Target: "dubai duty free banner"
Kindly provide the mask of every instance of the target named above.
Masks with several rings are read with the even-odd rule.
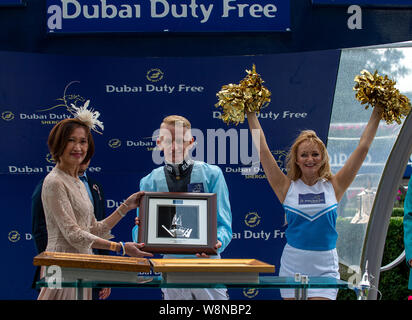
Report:
[[[53,167],[46,141],[51,128],[60,120],[71,116],[67,109],[70,104],[81,105],[88,99],[92,108],[99,111],[105,128],[102,135],[94,134],[96,149],[88,173],[103,185],[108,214],[112,212],[127,196],[138,189],[140,179],[162,163],[162,154],[156,151],[156,130],[165,116],[175,114],[187,117],[191,122],[196,143],[192,158],[220,166],[228,184],[232,213],[233,239],[222,255],[226,258],[255,258],[275,265],[277,275],[281,253],[285,243],[283,210],[266,180],[262,168],[246,174],[243,170],[257,160],[246,123],[228,127],[220,118],[221,110],[215,107],[217,100],[216,94],[224,84],[240,82],[254,63],[272,94],[272,102],[259,115],[270,147],[279,165],[283,168],[287,150],[299,130],[311,128],[317,131],[322,139],[326,142],[339,57],[339,51],[324,51],[292,54],[198,58],[127,58],[81,57],[0,52],[0,138],[4,152],[0,158],[1,211],[6,213],[1,224],[3,254],[7,256],[8,264],[2,264],[0,271],[8,276],[3,279],[5,289],[0,294],[0,299],[35,299],[38,293],[30,288],[34,270],[32,259],[36,253],[31,232],[31,197],[34,187]],[[229,291],[231,299],[280,299],[279,291],[244,288]],[[135,289],[131,290],[112,289],[111,299],[161,299],[160,290]],[[130,213],[112,230],[116,241],[130,241],[135,213]]]
[[[111,0],[48,0],[46,8],[47,30],[48,34],[59,33],[75,33],[124,32],[217,32],[274,31],[281,32],[290,31],[290,0],[143,0],[115,1]]]

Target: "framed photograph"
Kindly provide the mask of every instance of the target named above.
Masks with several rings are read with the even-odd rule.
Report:
[[[168,253],[191,254],[201,253],[212,254],[217,254],[216,246],[217,238],[216,194],[208,193],[152,192],[146,192],[140,201],[139,216],[140,220],[138,241],[145,243],[144,251],[155,253]]]

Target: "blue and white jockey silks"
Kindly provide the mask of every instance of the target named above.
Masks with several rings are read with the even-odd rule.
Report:
[[[190,179],[191,186],[197,186],[201,185],[202,192],[209,193],[216,193],[217,199],[217,238],[223,245],[218,249],[218,253],[222,253],[228,245],[232,239],[232,216],[227,185],[222,172],[218,166],[199,161],[194,161]],[[148,175],[141,179],[140,184],[140,190],[143,191],[168,192],[169,191],[163,166],[155,169]],[[133,241],[137,242],[138,236],[138,227],[134,226],[132,233]],[[139,214],[137,207],[137,217]],[[188,254],[184,257],[190,257]]]
[[[190,173],[188,191],[193,192],[216,193],[217,199],[217,239],[223,244],[218,250],[218,255],[211,255],[210,258],[220,258],[220,254],[225,250],[232,238],[232,216],[227,185],[222,172],[218,166],[212,165],[199,161],[193,161],[193,167]],[[228,300],[227,288],[207,288],[203,289],[185,288],[162,288],[162,291],[164,300]],[[140,191],[170,192],[164,167],[162,166],[153,170],[150,174],[141,179],[140,184]],[[163,257],[166,258],[196,258],[196,255],[180,255],[170,254]],[[137,242],[138,238],[138,228],[136,225],[132,231],[133,241]],[[138,208],[137,209],[137,216],[139,215]]]
[[[287,243],[293,247],[304,250],[324,251],[336,248],[337,234],[336,230],[337,208],[337,202],[334,189],[332,183],[326,180],[319,180],[315,185],[309,186],[304,183],[300,178],[296,181],[292,181],[283,204],[286,213],[287,227],[285,235],[286,235]]]

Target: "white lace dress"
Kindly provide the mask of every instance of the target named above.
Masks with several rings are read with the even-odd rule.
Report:
[[[84,185],[79,178],[72,177],[54,166],[52,171],[47,175],[44,181],[41,195],[46,221],[48,236],[48,243],[45,251],[54,252],[66,252],[92,254],[92,245],[95,240],[99,238],[109,239],[113,238],[108,227],[105,222],[105,220],[97,221],[94,215],[94,209]],[[42,288],[38,297],[39,300],[75,299],[75,288],[66,288],[60,289],[46,288]],[[85,299],[91,299],[91,289],[84,289],[83,295]],[[44,273],[42,269],[42,277]]]

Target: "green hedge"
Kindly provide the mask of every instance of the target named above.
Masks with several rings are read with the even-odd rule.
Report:
[[[394,209],[393,207],[392,216],[393,217],[403,217],[404,215],[404,210],[403,208],[395,207]]]
[[[380,273],[379,290],[381,293],[381,297],[378,292],[378,299],[387,300],[407,300],[408,296],[412,294],[412,292],[408,289],[409,269],[405,262],[403,262],[391,270]],[[386,265],[398,257],[404,249],[403,234],[403,210],[398,210],[401,208],[394,208],[393,215],[390,219],[382,262],[382,266]],[[340,290],[337,299],[340,300],[356,300],[356,294],[351,290]],[[402,212],[402,216],[400,216],[400,212]]]

